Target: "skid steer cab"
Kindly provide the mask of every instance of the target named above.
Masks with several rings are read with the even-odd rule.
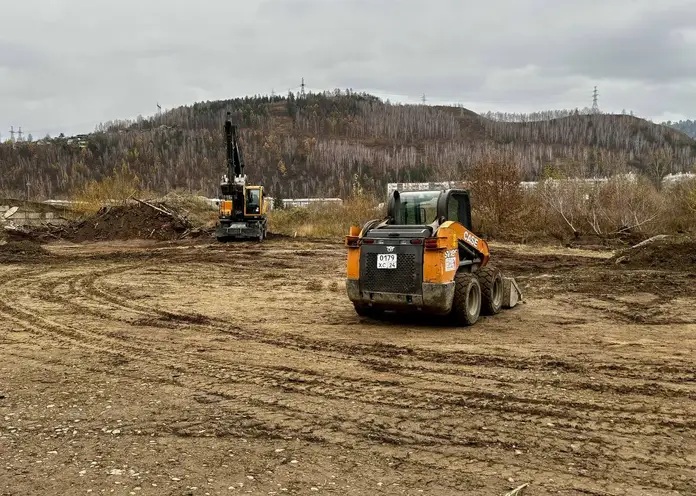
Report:
[[[412,311],[437,315],[447,315],[457,325],[473,325],[481,315],[495,315],[503,308],[512,308],[523,297],[513,277],[507,277],[491,262],[488,243],[472,233],[470,195],[467,190],[451,189],[439,191],[394,192],[389,196],[387,218],[368,221],[362,228],[353,225],[345,239],[347,251],[347,272],[346,291],[358,314],[362,316],[377,317],[384,311]]]

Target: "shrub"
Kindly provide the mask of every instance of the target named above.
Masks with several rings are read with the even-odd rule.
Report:
[[[114,169],[111,175],[106,177],[99,181],[91,180],[84,183],[73,190],[70,195],[72,201],[76,202],[75,209],[82,213],[89,213],[98,211],[101,207],[107,204],[125,204],[130,197],[136,195],[139,191],[140,181],[137,175],[130,170],[124,162],[119,169]]]

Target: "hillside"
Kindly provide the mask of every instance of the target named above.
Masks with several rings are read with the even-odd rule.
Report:
[[[696,141],[676,130],[627,115],[574,115],[531,122],[509,122],[485,118],[464,108],[388,104],[370,95],[336,91],[331,93],[281,97],[256,97],[200,103],[177,108],[146,120],[106,122],[82,141],[63,138],[0,145],[0,194],[22,198],[29,178],[32,199],[67,196],[72,188],[90,179],[98,179],[124,163],[139,177],[143,186],[160,194],[178,187],[214,197],[226,163],[222,127],[226,110],[232,111],[234,120],[241,126],[243,152],[251,182],[262,182],[272,195],[284,197],[325,196],[346,196],[357,180],[362,187],[384,192],[387,182],[462,179],[470,166],[491,150],[507,151],[522,168],[525,180],[534,180],[551,171],[558,174],[607,175],[627,167],[655,176],[692,169],[696,152]]]
[[[696,120],[682,120],[677,122],[670,121],[664,122],[663,125],[673,128],[682,132],[693,138],[696,138]]]

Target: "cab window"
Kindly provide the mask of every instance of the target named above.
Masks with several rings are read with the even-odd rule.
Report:
[[[260,213],[260,190],[256,189],[247,190],[246,208],[247,214],[256,214]]]
[[[466,196],[459,193],[451,193],[447,200],[447,210],[446,214],[448,220],[459,222],[467,228],[471,228],[471,222],[467,198]]]
[[[400,209],[401,221],[406,225],[416,225],[429,224],[437,219],[437,202],[440,192],[405,192],[400,195]]]

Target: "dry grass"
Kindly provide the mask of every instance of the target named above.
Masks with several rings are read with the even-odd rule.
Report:
[[[293,236],[316,238],[340,238],[347,234],[351,225],[362,225],[369,220],[383,217],[385,213],[384,209],[379,209],[377,200],[366,194],[348,199],[341,205],[330,204],[318,205],[311,205],[305,208],[293,208],[274,210],[270,211],[268,216],[269,222],[269,230],[275,233]]]
[[[187,218],[193,225],[208,229],[214,228],[217,222],[218,216],[218,209],[215,205],[210,203],[204,196],[194,195],[183,192],[173,191],[162,197],[155,200],[163,203],[181,215]]]
[[[499,171],[480,172],[479,183],[472,186],[472,211],[474,231],[490,239],[524,244],[557,240],[564,244],[580,236],[611,238],[629,234],[637,238],[666,233],[696,232],[696,181],[680,183],[658,191],[647,178],[639,177],[634,181],[619,177],[597,184],[570,181],[561,183],[541,182],[532,190],[522,191],[516,186],[512,195],[510,185],[516,173],[509,163],[488,161],[487,165]],[[368,220],[385,217],[386,212],[372,195],[356,195],[339,206],[331,204],[269,211],[269,224],[272,232],[293,236],[340,239],[347,234],[351,224],[362,226]]]
[[[475,231],[494,239],[526,243],[541,240],[556,239],[564,243],[581,236],[592,236],[602,238],[611,238],[627,235],[646,238],[658,234],[696,232],[696,181],[681,183],[658,191],[648,179],[640,176],[633,181],[617,176],[604,183],[592,184],[577,182],[552,183],[543,181],[534,188],[514,198],[515,209],[498,220],[482,208],[478,198],[472,195],[472,210]]]
[[[137,175],[130,170],[125,163],[118,169],[114,169],[111,175],[103,178],[99,181],[93,180],[88,181],[73,189],[70,194],[70,199],[75,202],[74,210],[80,214],[90,214],[96,212],[106,204],[117,205],[121,205],[126,204],[131,196],[136,196],[143,193],[140,188],[140,180]]]

